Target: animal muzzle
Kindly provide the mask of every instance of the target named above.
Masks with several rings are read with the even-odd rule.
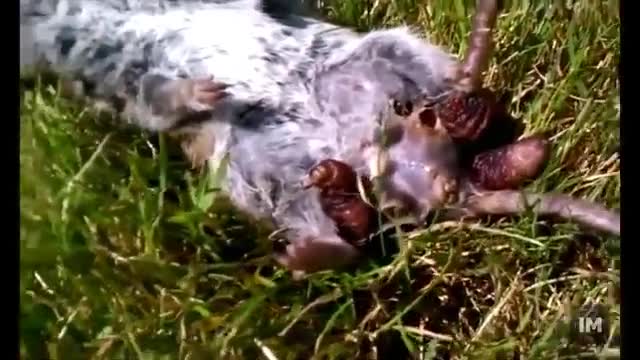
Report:
[[[392,172],[381,180],[381,198],[380,207],[384,211],[411,217],[415,221],[421,224],[431,212],[456,201],[458,192],[458,181],[455,175],[437,168],[433,168],[418,162],[406,161],[402,162],[394,162]]]
[[[455,200],[458,193],[458,149],[439,119],[430,108],[416,110],[405,118],[391,117],[381,131],[381,136],[375,138],[375,145],[364,155],[369,157],[369,169],[372,177],[377,177],[379,206],[384,210],[399,211],[401,216],[411,216],[418,222],[422,222],[429,213]]]

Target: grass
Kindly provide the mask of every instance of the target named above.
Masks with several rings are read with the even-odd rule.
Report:
[[[59,97],[50,85],[21,90],[21,161],[20,306],[21,358],[30,359],[335,359],[409,357],[415,358],[532,359],[614,356],[619,352],[619,238],[586,235],[571,224],[545,222],[531,215],[465,227],[432,228],[403,237],[399,253],[389,259],[364,261],[352,272],[322,272],[296,282],[268,258],[268,229],[237,214],[209,184],[209,177],[190,171],[170,141],[115,124]],[[561,191],[620,208],[618,63],[620,51],[618,3],[613,1],[541,1],[506,1],[497,29],[498,46],[486,83],[510,99],[511,113],[525,120],[527,133],[542,131],[553,135],[553,154],[549,166],[530,189]],[[325,7],[329,17],[362,30],[407,22],[453,52],[462,55],[469,27],[470,1],[433,0],[427,4],[413,0],[368,2],[349,0]],[[598,302],[610,305],[610,333],[605,346],[570,340],[567,320],[579,304]]]

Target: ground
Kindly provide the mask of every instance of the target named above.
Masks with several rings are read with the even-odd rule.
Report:
[[[361,263],[349,272],[322,272],[296,282],[268,258],[268,229],[235,213],[215,190],[215,179],[190,170],[169,139],[115,126],[110,119],[60,98],[52,86],[40,85],[21,91],[20,181],[21,207],[20,257],[21,295],[20,317],[22,359],[213,359],[335,359],[407,357],[410,352],[415,358],[524,359],[587,357],[597,354],[618,357],[620,238],[586,234],[573,225],[539,220],[532,215],[465,226],[430,228],[401,237],[399,254]],[[486,82],[506,98],[513,115],[524,120],[527,133],[543,132],[553,137],[553,156],[543,175],[528,187],[535,190],[560,191],[620,208],[619,145],[619,87],[617,72],[620,51],[618,1],[542,1],[507,2],[498,24],[496,52]],[[347,0],[325,6],[328,16],[363,30],[409,22],[416,30],[457,54],[463,54],[469,27],[470,1],[435,0],[428,3],[408,0],[371,2]],[[592,346],[596,338],[572,338],[568,321],[579,307],[593,301],[609,306],[604,346]]]

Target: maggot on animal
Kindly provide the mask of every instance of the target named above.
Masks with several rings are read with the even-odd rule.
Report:
[[[404,27],[361,33],[302,15],[290,3],[273,0],[148,1],[137,3],[124,0],[21,0],[21,70],[50,71],[81,87],[74,93],[108,105],[137,127],[180,137],[185,154],[195,166],[226,167],[223,189],[236,207],[256,218],[269,220],[285,242],[273,254],[278,263],[295,272],[311,272],[352,263],[360,254],[359,247],[375,229],[373,215],[379,211],[407,213],[420,225],[432,211],[444,209],[454,220],[482,214],[516,214],[531,206],[540,213],[553,216],[619,235],[619,214],[595,204],[559,194],[531,194],[516,189],[537,174],[548,154],[548,143],[543,139],[531,137],[476,154],[468,166],[459,159],[460,142],[473,141],[487,128],[495,114],[491,93],[482,88],[482,75],[490,54],[492,28],[496,20],[497,1],[479,0],[467,57],[461,60]],[[366,203],[360,195],[374,189],[376,201]]]

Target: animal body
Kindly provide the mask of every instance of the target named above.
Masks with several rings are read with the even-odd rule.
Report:
[[[407,210],[419,220],[434,209],[457,202],[459,169],[455,142],[442,130],[444,123],[432,132],[414,120],[404,123],[393,114],[392,101],[419,103],[422,99],[439,100],[466,83],[475,88],[484,55],[463,64],[446,51],[411,33],[408,28],[397,28],[361,34],[321,21],[297,15],[285,2],[240,0],[214,1],[154,1],[133,3],[125,0],[21,0],[21,67],[45,69],[82,82],[86,96],[109,103],[132,123],[144,129],[186,135],[182,148],[196,165],[207,161],[210,167],[227,166],[223,189],[236,206],[257,218],[269,219],[285,238],[283,250],[275,253],[276,261],[294,271],[310,272],[351,263],[359,254],[358,248],[343,238],[345,233],[364,234],[364,220],[347,221],[353,212],[370,214],[357,200],[336,197],[336,192],[304,184],[310,171],[329,158],[347,166],[335,168],[341,177],[347,167],[365,178],[381,177],[382,202]],[[597,207],[595,216],[605,220],[605,228],[615,227],[616,215]],[[384,139],[390,117],[401,136],[390,143]],[[514,193],[510,195],[506,213],[522,209]],[[475,206],[488,212],[486,201]],[[331,211],[346,202],[341,211]],[[465,64],[476,68],[469,72]],[[344,186],[352,191],[352,183]]]

